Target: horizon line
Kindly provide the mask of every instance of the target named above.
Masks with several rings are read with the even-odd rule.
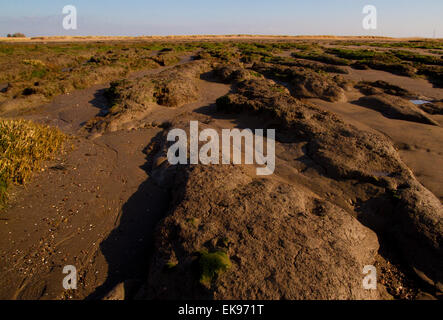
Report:
[[[271,38],[300,39],[343,39],[360,39],[401,40],[443,40],[443,38],[417,37],[394,37],[386,36],[364,35],[295,35],[275,34],[271,35],[267,34],[206,34],[202,35],[198,34],[182,35],[172,35],[148,35],[132,36],[110,35],[102,36],[104,35],[62,35],[22,37],[14,37],[0,36],[0,41],[14,41],[12,42],[43,40],[47,41],[56,40],[93,40],[106,39],[110,40],[115,39],[115,40],[122,39],[141,39],[139,40],[148,39],[175,39],[180,38],[184,39],[189,38],[199,39],[209,38],[213,39],[220,38],[266,38],[273,39]]]

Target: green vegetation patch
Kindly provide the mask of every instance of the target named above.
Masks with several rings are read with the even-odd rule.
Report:
[[[345,66],[350,64],[349,60],[329,54],[324,52],[314,51],[309,51],[307,52],[295,52],[291,53],[291,56],[295,58],[310,60],[321,62],[333,65],[336,65]]]
[[[426,65],[419,67],[417,74],[418,73],[419,75],[423,75],[427,77],[427,79],[437,87],[439,88],[443,88],[443,67],[441,66],[433,66]]]
[[[326,49],[326,52],[337,56],[342,58],[354,60],[362,60],[376,58],[386,58],[386,54],[383,52],[367,49],[356,50],[337,48],[329,48],[331,49]]]
[[[410,40],[412,41],[400,42],[394,42],[390,41],[384,42],[357,42],[353,41],[343,42],[337,42],[333,43],[334,45],[349,46],[367,46],[383,48],[407,48],[430,49],[443,49],[443,41],[430,41]]]
[[[402,60],[429,65],[443,65],[443,60],[441,57],[437,57],[429,55],[425,55],[409,51],[398,50],[396,51],[391,51],[395,56]]]
[[[200,256],[198,260],[199,267],[200,273],[200,283],[204,285],[210,285],[212,281],[225,272],[231,267],[231,262],[227,254],[222,251],[218,251],[210,253],[205,250],[199,252]]]
[[[14,99],[33,94],[39,94],[43,100],[77,89],[83,89],[94,84],[118,79],[127,75],[130,71],[135,70],[155,68],[161,65],[168,65],[178,61],[177,53],[172,53],[165,52],[155,57],[146,44],[130,43],[111,43],[107,44],[99,43],[79,43],[21,44],[1,43],[0,48],[0,83],[7,83],[11,84],[8,90],[2,93],[4,99]],[[183,45],[171,46],[174,52],[185,50],[187,46]],[[152,44],[154,48],[164,49],[163,45]]]
[[[173,271],[178,265],[178,263],[173,261],[168,261],[165,265],[164,270],[167,271]]]

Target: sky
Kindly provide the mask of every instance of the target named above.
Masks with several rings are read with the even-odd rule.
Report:
[[[28,36],[61,35],[108,35],[121,36],[215,34],[335,35],[370,35],[400,37],[443,37],[443,0],[303,0],[205,0],[106,0],[0,0],[0,37],[9,33],[22,32]],[[77,10],[77,30],[64,30],[62,21],[65,16],[61,11],[65,5],[74,5]],[[362,11],[365,5],[374,5],[377,9],[377,30],[365,30],[361,24],[365,15]]]

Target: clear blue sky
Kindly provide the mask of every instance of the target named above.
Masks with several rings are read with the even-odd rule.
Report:
[[[264,34],[317,35],[329,34],[342,35],[376,35],[406,37],[420,36],[425,37],[432,37],[435,29],[436,37],[443,37],[443,0],[303,0],[219,0],[215,1],[187,0],[73,0],[0,0],[0,35],[4,37],[7,33],[22,32],[29,36],[46,35],[137,35],[200,34]],[[378,12],[378,29],[374,31],[367,31],[362,28],[362,8],[368,4],[376,5]],[[62,26],[62,8],[69,4],[76,6],[78,13],[78,30],[65,31]]]

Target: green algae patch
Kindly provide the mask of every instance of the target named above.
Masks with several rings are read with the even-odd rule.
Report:
[[[199,280],[201,284],[206,285],[210,285],[212,281],[225,272],[231,267],[231,262],[227,254],[222,251],[218,251],[210,253],[206,251],[199,251],[200,256],[198,262],[200,270],[200,276]]]

